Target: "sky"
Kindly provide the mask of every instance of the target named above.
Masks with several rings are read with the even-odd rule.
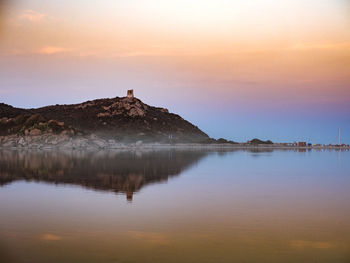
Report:
[[[56,104],[77,103],[95,98],[125,96],[127,89],[134,89],[135,95],[147,104],[164,107],[190,121],[214,138],[222,137],[237,141],[246,141],[253,138],[270,139],[277,142],[304,141],[315,143],[336,143],[339,128],[341,128],[342,142],[350,143],[350,1],[346,0],[230,0],[176,0],[99,0],[53,1],[35,0],[0,0],[0,101],[18,107],[28,108]]]

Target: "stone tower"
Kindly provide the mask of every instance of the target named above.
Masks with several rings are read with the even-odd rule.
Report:
[[[127,97],[130,98],[134,98],[134,95],[133,90],[127,90]]]

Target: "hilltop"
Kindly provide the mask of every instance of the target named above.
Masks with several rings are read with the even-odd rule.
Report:
[[[148,105],[144,103],[139,99],[132,96],[91,100],[79,104],[46,106],[41,108],[33,109],[26,109],[16,108],[3,103],[0,104],[0,136],[18,136],[22,137],[31,136],[39,136],[47,138],[51,135],[56,136],[95,138],[97,137],[106,140],[114,140],[118,142],[132,142],[141,141],[145,142],[174,143],[198,143],[205,142],[210,140],[209,136],[197,127],[176,114],[170,113],[167,109]]]

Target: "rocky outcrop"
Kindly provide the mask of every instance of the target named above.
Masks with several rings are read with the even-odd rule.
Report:
[[[145,117],[147,111],[149,107],[147,105],[142,103],[141,101],[126,97],[119,101],[117,101],[108,106],[102,106],[104,112],[101,112],[96,115],[99,117],[111,117],[119,115],[123,115],[123,114],[130,117]]]
[[[114,140],[102,138],[95,135],[89,136],[72,136],[68,134],[63,133],[59,134],[52,134],[48,133],[42,134],[40,130],[36,129],[31,131],[28,135],[18,135],[0,136],[0,148],[21,148],[42,149],[46,148],[65,149],[113,149],[128,148],[132,147],[137,148],[142,146],[142,142],[139,141],[135,143],[131,144],[127,144],[119,143]]]

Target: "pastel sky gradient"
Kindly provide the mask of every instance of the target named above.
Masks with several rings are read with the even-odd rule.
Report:
[[[350,143],[350,0],[215,0],[179,0],[175,1],[165,0],[73,0],[28,0],[0,1],[0,101],[19,107],[35,107],[59,103],[74,103],[96,98],[124,96],[127,89],[134,88],[137,97],[149,104],[166,107],[197,125],[211,136],[216,138],[223,137],[238,141],[245,141],[254,137],[276,141],[306,140],[316,143],[335,143],[338,129],[342,128],[342,138],[345,143]]]

